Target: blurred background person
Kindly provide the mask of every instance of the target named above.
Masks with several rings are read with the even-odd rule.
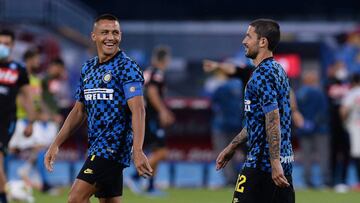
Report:
[[[35,114],[32,103],[32,97],[29,84],[29,79],[25,68],[18,63],[12,60],[10,56],[15,43],[15,34],[10,30],[0,29],[0,203],[7,203],[7,200],[5,192],[6,177],[4,165],[4,159],[8,152],[8,144],[13,133],[14,133],[16,122],[16,96],[21,95],[24,99],[25,109],[28,114],[28,122],[23,132],[22,133],[26,136],[31,136],[33,128],[33,123],[35,120]]]
[[[304,122],[303,126],[299,128],[297,134],[299,138],[302,155],[302,161],[304,169],[304,173],[303,176],[307,187],[313,188],[317,187],[313,181],[313,177],[312,168],[314,161],[318,162],[320,167],[322,184],[321,182],[321,187],[330,185],[329,166],[329,143],[327,113],[328,108],[326,96],[320,86],[319,80],[318,71],[314,70],[304,70],[302,77],[302,85],[297,91],[296,96],[299,110],[304,118]]]
[[[33,134],[29,137],[25,136],[23,132],[28,122],[28,116],[24,108],[26,101],[22,95],[19,95],[17,99],[17,119],[18,117],[16,128],[13,136],[9,144],[10,151],[14,154],[18,154],[24,157],[26,161],[18,170],[19,175],[24,178],[29,177],[32,168],[36,169],[40,176],[40,182],[34,179],[34,186],[44,192],[49,191],[52,187],[49,183],[48,178],[46,174],[46,170],[43,166],[42,162],[46,148],[51,142],[55,136],[58,130],[58,125],[51,120],[49,109],[45,103],[42,96],[43,89],[42,88],[41,62],[40,53],[37,49],[31,48],[25,52],[23,58],[30,80],[30,94],[32,94],[33,103],[37,119],[33,126]]]
[[[213,72],[215,79],[218,80],[217,85],[212,93],[210,93],[212,114],[212,142],[213,150],[215,154],[219,154],[232,140],[235,135],[242,129],[243,109],[243,85],[241,81],[234,78],[230,78],[222,69],[218,69]],[[224,169],[225,182],[225,186],[234,186],[235,182],[234,178],[238,174],[237,167],[237,159],[232,159],[227,165]]]
[[[168,151],[167,150],[166,143],[165,128],[172,124],[175,120],[174,114],[171,111],[166,105],[164,99],[166,87],[165,72],[171,60],[171,53],[169,47],[161,45],[154,48],[151,60],[151,66],[144,71],[145,87],[146,113],[146,124],[144,145],[144,149],[149,152],[149,162],[155,174],[149,180],[148,186],[145,190],[146,194],[152,196],[161,196],[166,194],[155,187],[155,181],[158,164],[166,159]],[[139,176],[136,172],[132,176],[126,178],[127,185],[136,193],[141,193],[142,189],[140,187]]]
[[[71,96],[71,89],[68,82],[68,77],[67,73],[63,59],[59,58],[54,58],[56,59],[51,60],[48,66],[47,71],[41,85],[42,87],[42,97],[45,103],[49,110],[50,115],[54,121],[61,125],[64,119],[67,115],[71,109],[72,105]]]
[[[360,183],[359,185],[360,179],[360,74],[357,73],[351,76],[351,88],[349,92],[345,96],[342,102],[342,105],[340,109],[340,112],[345,124],[346,129],[349,133],[350,139],[350,154],[354,162],[358,178],[357,180],[358,184],[355,187],[356,190],[360,190]]]
[[[344,126],[342,119],[340,115],[340,108],[341,102],[349,90],[350,87],[349,82],[349,73],[347,69],[346,65],[343,61],[339,59],[334,59],[336,60],[332,63],[327,71],[328,76],[326,86],[329,108],[329,119],[330,141],[330,172],[331,184],[337,192],[347,192],[348,190],[347,181],[348,171],[350,160],[350,150],[349,136]]]

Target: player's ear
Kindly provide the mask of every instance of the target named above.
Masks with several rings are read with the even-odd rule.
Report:
[[[91,32],[91,37],[92,41],[94,41],[95,43],[96,39],[96,36],[94,32],[95,31]]]
[[[263,37],[261,37],[259,41],[259,46],[263,48],[263,47],[267,47],[268,46],[268,42],[267,38]]]

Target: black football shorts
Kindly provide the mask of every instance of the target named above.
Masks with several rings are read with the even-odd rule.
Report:
[[[95,195],[95,197],[100,198],[109,198],[113,197],[122,196],[123,190],[123,165],[117,162],[103,158],[93,155],[88,157],[78,175],[77,178],[85,181],[93,185],[97,188]]]
[[[292,182],[292,176],[285,176],[290,184],[290,187],[283,188],[277,187],[271,177],[271,173],[264,172],[256,169],[244,168],[238,176],[233,197],[232,203],[295,203],[295,194]]]

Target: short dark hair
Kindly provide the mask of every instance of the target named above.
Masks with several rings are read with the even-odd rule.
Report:
[[[23,58],[24,62],[25,61],[29,59],[34,57],[35,56],[39,55],[39,51],[36,49],[29,49],[24,53]]]
[[[259,38],[264,37],[268,40],[268,48],[270,51],[274,51],[280,40],[280,28],[279,24],[275,21],[271,19],[258,19],[251,22],[250,25],[251,26],[255,28],[255,34],[256,32]]]
[[[12,41],[16,40],[15,39],[15,33],[12,31],[8,29],[0,29],[0,35],[10,36]]]
[[[103,14],[97,17],[94,21],[94,23],[96,23],[100,21],[101,20],[111,20],[119,22],[118,18],[115,16],[111,14],[107,13],[105,14]]]
[[[152,56],[154,58],[158,61],[163,61],[166,57],[170,56],[171,52],[169,47],[164,45],[159,45],[161,46],[158,46],[153,49]]]
[[[59,57],[52,59],[49,64],[52,65],[58,65],[62,67],[66,66],[65,65],[63,59],[62,59]]]

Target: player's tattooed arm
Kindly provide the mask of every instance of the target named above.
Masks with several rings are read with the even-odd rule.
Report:
[[[239,134],[232,140],[231,144],[233,148],[235,148],[239,146],[239,145],[247,140],[248,134],[247,129],[245,128],[243,128]]]
[[[270,159],[272,160],[276,159],[280,159],[280,143],[281,139],[280,122],[280,118],[279,111],[280,110],[276,109],[267,113],[265,116],[266,122],[265,120],[266,126],[266,138],[269,144]]]
[[[285,187],[289,186],[289,183],[286,178],[281,164],[280,157],[280,144],[281,140],[280,119],[279,111],[280,110],[276,109],[265,115],[266,131],[266,138],[269,145],[270,163],[271,163],[272,173],[272,178],[275,184],[280,187]]]

